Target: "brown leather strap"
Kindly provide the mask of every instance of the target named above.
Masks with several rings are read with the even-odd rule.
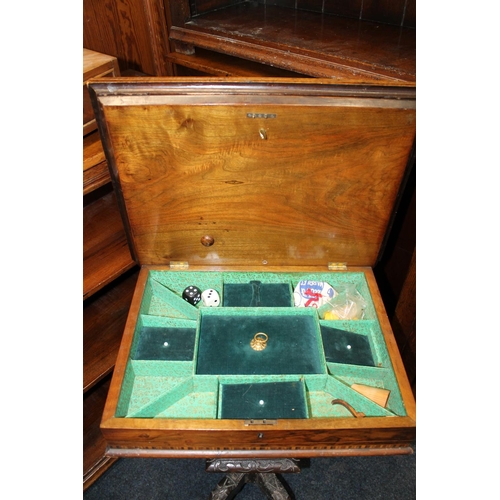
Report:
[[[353,416],[357,418],[361,418],[365,417],[365,414],[361,412],[357,412],[350,404],[343,400],[339,399],[333,399],[331,403],[332,405],[339,404],[343,406],[350,411]]]

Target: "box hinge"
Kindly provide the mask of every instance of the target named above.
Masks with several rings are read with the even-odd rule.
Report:
[[[184,270],[189,268],[189,265],[187,261],[170,261],[170,269],[175,270]]]
[[[277,420],[269,419],[251,419],[249,420],[245,420],[244,423],[245,426],[252,425],[275,425],[277,424]]]
[[[331,271],[346,271],[347,269],[347,263],[343,262],[329,262],[328,265],[328,269]]]

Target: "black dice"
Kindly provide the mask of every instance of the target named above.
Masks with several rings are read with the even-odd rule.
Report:
[[[183,292],[182,296],[184,300],[185,300],[189,303],[195,306],[200,302],[201,298],[201,291],[198,287],[194,286],[188,286]]]

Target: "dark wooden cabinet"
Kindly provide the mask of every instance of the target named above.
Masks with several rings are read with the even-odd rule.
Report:
[[[378,0],[346,2],[335,2],[328,0],[264,0],[252,1],[230,0],[83,0],[83,41],[85,47],[115,56],[122,71],[137,71],[146,75],[161,76],[209,75],[214,76],[296,76],[329,77],[339,82],[356,83],[406,84],[416,82],[415,27],[415,0]]]
[[[378,263],[374,270],[378,280],[386,309],[397,341],[414,394],[416,397],[416,167],[415,161],[410,166],[405,187],[402,191],[398,208],[396,212],[390,233],[388,234],[387,243]]]
[[[229,57],[251,61],[256,75],[267,76],[268,72],[281,70],[304,76],[333,78],[337,82],[357,83],[410,84],[415,82],[415,0],[395,0],[391,2],[360,2],[344,3],[314,0],[292,1],[181,0],[166,2],[171,52],[167,57],[178,74],[185,74],[184,68],[197,69],[207,74],[241,76],[239,64],[232,66]]]
[[[167,22],[163,0],[83,0],[83,46],[89,49],[111,55],[117,58],[121,72],[137,72],[148,75],[162,75],[167,76],[172,74],[171,64],[166,57],[169,50],[168,45],[168,39]]]
[[[85,489],[114,461],[105,455],[106,444],[99,427],[110,380],[137,277],[137,273],[129,249],[98,130],[91,123],[95,121],[91,108],[86,108],[84,99],[83,176],[83,369],[83,482]],[[84,96],[86,91],[85,83],[89,78],[106,75],[119,76],[116,58],[84,49]]]

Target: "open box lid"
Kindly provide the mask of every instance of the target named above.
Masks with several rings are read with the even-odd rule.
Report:
[[[331,262],[344,262],[349,266],[373,266],[376,262],[414,146],[416,123],[415,88],[334,85],[330,80],[315,79],[169,78],[121,78],[93,80],[89,87],[105,151],[133,253],[139,265],[168,265],[179,260],[194,265],[225,266],[324,266]]]

